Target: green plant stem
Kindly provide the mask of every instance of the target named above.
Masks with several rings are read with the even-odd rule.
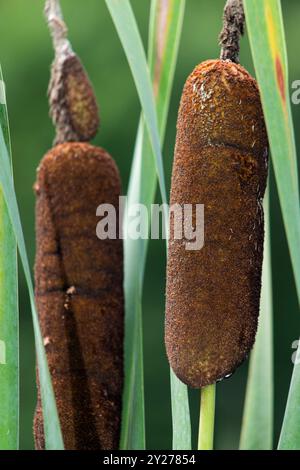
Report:
[[[201,389],[200,412],[199,424],[198,445],[198,450],[213,450],[214,433],[215,409],[216,383],[208,386]]]

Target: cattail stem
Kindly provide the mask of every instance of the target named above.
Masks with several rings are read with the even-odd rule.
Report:
[[[45,14],[49,28],[51,34],[56,55],[61,56],[72,53],[72,48],[70,43],[67,37],[68,30],[63,18],[62,12],[59,0],[46,0],[45,7]]]
[[[199,423],[198,446],[198,450],[213,450],[214,431],[215,411],[215,402],[216,386],[217,385],[213,384],[208,386],[201,389],[201,397],[200,414]]]
[[[224,10],[223,21],[223,28],[219,38],[221,47],[221,51],[220,58],[223,60],[229,60],[236,63],[239,63],[240,37],[244,34],[245,22],[245,17],[243,5],[243,0],[227,0]]]

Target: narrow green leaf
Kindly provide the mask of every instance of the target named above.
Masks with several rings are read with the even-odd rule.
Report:
[[[35,306],[34,296],[30,270],[26,250],[25,244],[16,197],[12,177],[9,156],[3,133],[2,126],[0,129],[0,183],[7,206],[8,211],[15,235],[23,267],[28,288],[31,306],[36,347],[39,369],[39,375],[43,408],[44,412],[44,425],[46,444],[47,450],[63,449],[63,443],[51,380],[48,368],[47,361]]]
[[[121,449],[139,449],[145,447],[143,362],[141,301],[142,295],[144,271],[148,244],[148,240],[134,240],[127,238],[125,242],[125,282],[126,316],[125,361],[125,387],[123,403],[123,411],[121,445]],[[163,142],[175,67],[176,62],[184,12],[185,0],[166,0],[160,1],[152,0],[149,33],[149,65],[154,89],[158,126],[158,132],[161,142]],[[151,204],[154,200],[157,181],[157,159],[161,160],[161,154],[154,156],[151,145],[143,118],[141,118],[138,131],[127,197],[128,206],[137,203],[142,203],[150,210]],[[171,374],[172,391],[173,425],[176,448],[189,449],[191,444],[189,411],[186,386],[181,383],[175,376]],[[127,40],[123,45],[125,49],[133,45],[138,43],[139,54],[144,54],[139,36],[128,44]],[[149,83],[147,66],[144,62],[145,68],[143,81]],[[146,93],[150,94],[149,101],[153,102],[152,90],[150,85],[150,91],[146,89]],[[132,55],[136,53],[134,49],[129,49],[127,55]],[[136,25],[132,29],[129,23],[128,30],[133,29],[138,36]],[[133,14],[129,13],[130,21],[134,21]],[[125,219],[125,233],[128,220]],[[137,258],[139,262],[139,270],[136,265]],[[131,68],[135,74],[135,67]],[[146,119],[148,113],[144,113]]]
[[[172,417],[173,430],[172,443],[172,450],[191,450],[192,446],[191,439],[191,425],[187,386],[180,381],[174,373],[170,367],[171,393]]]
[[[142,322],[142,290],[146,248],[144,245],[146,240],[139,239],[133,240],[124,238],[124,260],[125,280],[124,284],[125,294],[125,378],[123,398],[122,421],[120,448],[123,450],[141,450],[145,449],[145,424],[144,391],[143,355]],[[138,156],[142,156],[142,132],[139,131],[137,138],[134,155],[134,161],[131,173],[128,194],[127,204],[130,205],[134,202],[142,202],[141,193],[143,190],[141,169],[137,162]],[[126,210],[124,222],[124,233],[127,230],[126,225],[128,221],[126,217],[127,212]],[[137,258],[139,261],[138,267],[136,263]],[[136,185],[131,184],[135,181]]]
[[[251,354],[248,377],[241,435],[240,449],[245,450],[273,450],[273,401],[274,397],[273,382],[273,331],[272,308],[272,280],[271,257],[270,234],[269,207],[269,194],[267,193],[265,199],[264,207],[265,217],[265,231],[264,256],[262,278],[262,289],[260,307],[259,325],[254,348]]]
[[[244,0],[247,26],[255,68],[260,89],[262,102],[268,133],[277,185],[295,278],[298,294],[300,301],[300,224],[299,193],[296,150],[290,103],[287,57],[280,0],[267,0],[263,2],[259,0]]]
[[[300,302],[300,221],[298,177],[296,151],[289,95],[288,64],[280,0],[244,0],[247,25],[254,63],[260,88],[262,101],[268,132],[277,186],[290,253],[298,296]],[[299,420],[300,398],[300,366],[295,366],[292,379],[279,446],[282,449],[300,449],[300,433]]]
[[[200,392],[201,399],[200,404],[200,417],[199,421],[198,444],[198,450],[213,450],[214,438],[215,411],[216,389],[216,384],[212,384],[202,388]]]
[[[299,353],[300,349],[298,344],[298,348],[296,358],[297,363],[295,363],[292,377],[290,387],[284,418],[280,436],[278,448],[280,450],[300,450],[300,428],[299,424],[300,414],[300,370]]]
[[[17,249],[16,242],[2,191],[0,191],[0,450],[17,450],[19,445],[19,332],[18,309],[18,285],[17,262]],[[11,160],[9,128],[8,117],[6,105],[5,86],[3,81],[2,72],[0,66],[0,123],[5,139],[6,146],[9,150]]]
[[[164,139],[167,115],[169,107],[169,100],[173,82],[175,67],[180,39],[185,7],[185,0],[152,0],[152,4],[149,40],[149,63],[153,84],[156,101],[159,131],[162,144]],[[172,425],[173,429],[172,446],[173,450],[187,450],[191,449],[191,429],[188,396],[188,388],[176,376],[170,367],[171,402],[172,410]],[[145,151],[144,156],[146,156],[148,161],[152,163],[152,174],[154,175],[155,168],[153,161],[150,157],[150,145],[148,136],[144,128]],[[156,179],[153,177],[153,190],[151,199],[146,201],[151,203],[154,198],[156,186]],[[146,176],[148,173],[147,169],[144,170]]]

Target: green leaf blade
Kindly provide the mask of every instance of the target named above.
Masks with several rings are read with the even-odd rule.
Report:
[[[299,427],[300,389],[300,364],[295,364],[291,381],[289,393],[282,427],[278,447],[279,450],[300,450],[300,431]],[[297,355],[299,361],[299,344],[298,349]]]
[[[19,445],[19,366],[18,301],[18,288],[17,269],[16,244],[5,202],[2,191],[0,197],[0,292],[0,397],[0,450],[17,450]]]
[[[258,0],[244,0],[247,25],[254,64],[260,89],[262,103],[265,117],[279,197],[285,226],[298,294],[300,301],[300,226],[299,193],[296,150],[289,96],[289,88],[287,58],[280,2],[279,0],[269,0],[265,2]]]
[[[140,100],[145,118],[145,123],[147,127],[151,144],[155,157],[157,174],[163,203],[167,201],[166,191],[159,135],[157,118],[151,82],[146,59],[142,43],[134,16],[132,9],[128,0],[105,0],[114,23],[129,63]]]
[[[166,124],[166,120],[169,107],[170,96],[173,82],[176,62],[181,34],[185,8],[185,0],[152,0],[152,18],[149,39],[149,60],[154,90],[156,93],[156,104],[160,137],[162,144],[164,139]],[[171,403],[172,413],[172,427],[173,431],[172,440],[172,450],[187,450],[191,449],[191,427],[187,386],[181,382],[170,368]],[[150,155],[151,147],[146,134],[145,148],[148,161],[151,161]],[[151,203],[154,199],[156,183],[151,196],[147,203]],[[152,163],[152,175],[156,169]],[[144,172],[147,175],[150,168]]]
[[[274,378],[273,373],[273,330],[272,307],[272,280],[269,205],[269,194],[267,193],[264,206],[265,220],[265,228],[264,257],[262,275],[262,290],[261,295],[259,324],[253,351],[251,353],[244,410],[240,446],[241,450],[273,450],[273,421],[274,395],[273,382]]]

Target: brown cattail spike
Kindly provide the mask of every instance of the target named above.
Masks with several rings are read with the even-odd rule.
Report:
[[[166,325],[165,337],[167,352],[170,364],[177,376],[188,385],[198,388],[211,384],[232,373],[247,356],[254,342],[258,321],[264,234],[262,200],[265,191],[268,162],[268,143],[258,88],[255,81],[244,68],[229,61],[211,60],[198,65],[188,78],[183,91],[178,118],[176,144],[171,191],[171,204],[204,204],[204,246],[201,250],[187,251],[184,242],[174,238],[174,217],[171,215],[167,276]]]
[[[37,248],[35,268],[35,293],[38,312],[61,425],[65,448],[79,450],[117,449],[119,445],[123,380],[123,325],[124,319],[123,296],[123,257],[122,240],[98,239],[96,235],[97,218],[96,211],[99,204],[111,204],[117,209],[121,191],[119,175],[115,163],[105,150],[83,143],[65,143],[54,148],[44,157],[38,169],[36,189],[37,196],[36,219]],[[39,399],[35,419],[35,440],[37,449],[44,448],[44,439],[41,404]]]
[[[55,59],[52,66],[51,77],[48,91],[49,95],[50,114],[56,129],[56,136],[55,143],[61,143],[67,141],[89,141],[96,135],[99,125],[98,109],[93,89],[86,73],[78,57],[73,51],[70,43],[67,38],[67,29],[65,23],[63,22],[62,15],[58,0],[47,0],[46,5],[45,12],[53,40],[55,51]]]

